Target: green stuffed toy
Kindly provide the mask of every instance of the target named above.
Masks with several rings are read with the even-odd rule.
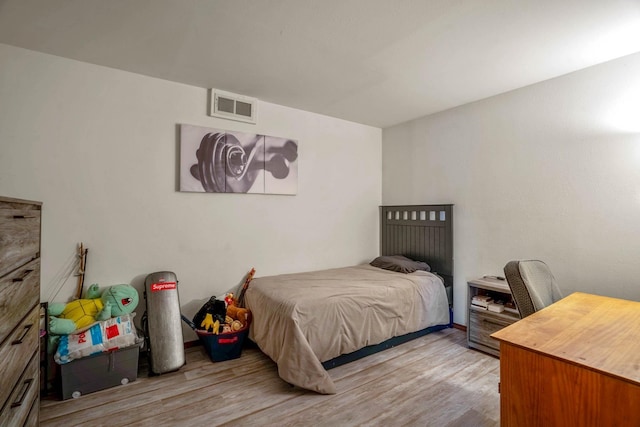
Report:
[[[77,330],[85,328],[96,322],[125,314],[131,314],[138,305],[139,299],[137,290],[130,285],[126,284],[114,285],[101,292],[97,284],[93,284],[88,289],[84,299],[75,300],[68,303],[51,303],[47,309],[50,316],[49,329],[50,334],[63,335],[70,334]]]

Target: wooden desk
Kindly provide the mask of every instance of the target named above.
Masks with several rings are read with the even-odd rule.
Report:
[[[640,426],[640,303],[582,293],[575,293],[491,335],[500,341],[500,359],[501,426],[533,426]]]

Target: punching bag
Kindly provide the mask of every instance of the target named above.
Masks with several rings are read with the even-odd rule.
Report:
[[[144,327],[148,345],[150,369],[153,374],[160,374],[177,370],[185,364],[185,358],[181,319],[180,303],[178,293],[178,282],[176,276],[173,272],[164,271],[150,274],[145,278],[146,321]]]

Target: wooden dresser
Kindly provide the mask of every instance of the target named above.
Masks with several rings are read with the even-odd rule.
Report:
[[[39,376],[40,356],[39,352],[40,282],[40,251],[41,203],[0,197],[0,377],[1,381],[0,394],[0,426],[27,426],[38,425],[40,383]]]
[[[533,426],[640,426],[640,302],[630,301],[581,293],[575,293],[493,334],[500,342],[500,405],[501,425],[522,427]]]

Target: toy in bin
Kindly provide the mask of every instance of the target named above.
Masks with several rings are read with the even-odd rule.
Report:
[[[226,302],[213,296],[202,307],[196,314],[192,321],[182,315],[182,319],[195,331],[212,361],[216,362],[234,359],[240,357],[243,345],[249,330],[251,319],[251,314],[249,310],[237,307],[233,304],[233,300],[229,301],[229,295]]]

